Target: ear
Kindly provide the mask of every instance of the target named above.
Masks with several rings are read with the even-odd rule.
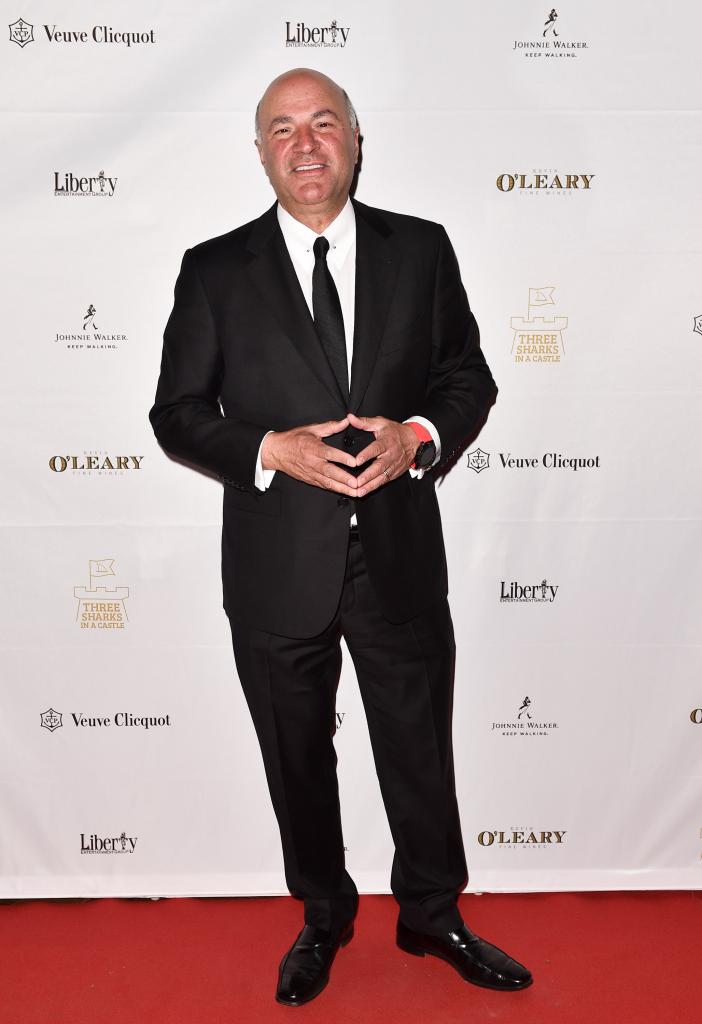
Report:
[[[265,166],[265,160],[263,150],[261,143],[257,138],[254,141],[260,160],[261,164]]]
[[[354,131],[354,164],[358,162],[359,154],[359,150],[360,130],[358,126]]]

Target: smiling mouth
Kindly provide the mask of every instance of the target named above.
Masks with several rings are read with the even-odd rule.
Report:
[[[312,164],[305,164],[296,166],[292,169],[293,173],[308,173],[312,171],[316,171],[323,170],[326,165],[318,163]]]

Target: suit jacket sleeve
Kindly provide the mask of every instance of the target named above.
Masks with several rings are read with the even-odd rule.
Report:
[[[446,232],[441,227],[434,285],[432,332],[432,354],[425,401],[415,412],[434,423],[441,440],[441,464],[445,463],[466,443],[476,436],[497,394],[497,388],[480,347],[479,330],[462,284],[455,254]]]
[[[175,287],[174,305],[165,329],[162,360],[155,402],[148,416],[158,441],[167,452],[191,462],[218,475],[228,484],[253,489],[257,452],[268,427],[223,416],[219,399],[224,366],[213,314],[193,251],[186,250]]]

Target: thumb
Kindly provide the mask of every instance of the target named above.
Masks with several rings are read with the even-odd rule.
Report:
[[[372,431],[376,417],[362,417],[350,412],[347,415],[348,420],[353,427],[362,428]]]
[[[315,424],[311,429],[318,437],[325,437],[338,432],[349,424],[349,419],[347,415],[342,420],[334,421],[328,421],[319,424]]]

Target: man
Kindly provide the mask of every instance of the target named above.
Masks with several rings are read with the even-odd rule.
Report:
[[[454,645],[440,517],[430,468],[448,460],[479,428],[496,393],[446,232],[437,224],[368,207],[348,197],[359,153],[359,128],[347,93],[321,73],[298,68],[272,81],[257,107],[257,150],[278,202],[257,220],[186,251],[164,340],[162,367],[151,422],[164,449],[219,475],[224,481],[222,564],[225,608],[230,620],[237,669],[256,728],[282,841],[287,885],[304,903],[305,925],[280,965],[276,998],[289,1006],[308,1002],[326,985],[335,955],[351,938],[359,894],[345,867],[332,734],[343,634],[352,656],[367,717],[377,772],[395,846],[391,885],[400,907],[396,941],[408,953],[443,957],[471,982],[498,989],[522,989],[532,981],[526,968],[466,930],[456,904],[467,877],[454,784],[451,727]]]

